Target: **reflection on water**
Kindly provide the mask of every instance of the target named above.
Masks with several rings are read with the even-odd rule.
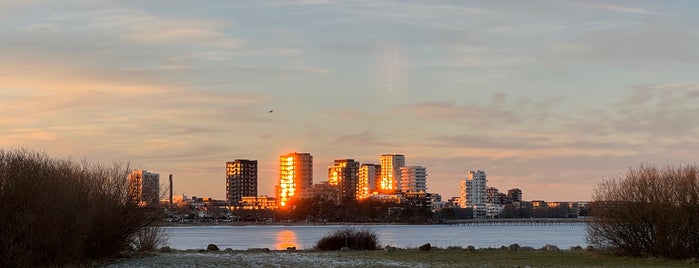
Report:
[[[378,234],[381,245],[390,245],[400,247],[416,247],[425,243],[440,247],[457,246],[465,247],[471,245],[477,248],[506,246],[514,243],[539,248],[547,244],[556,245],[560,248],[568,248],[575,245],[586,246],[585,239],[585,226],[581,224],[562,224],[560,225],[520,225],[498,226],[428,225],[373,225],[369,227]],[[324,235],[338,228],[347,227],[338,225],[303,226],[252,225],[250,226],[193,226],[165,227],[171,235],[168,245],[176,249],[204,249],[210,243],[216,244],[221,248],[231,248],[237,250],[244,250],[250,248],[265,248],[283,250],[290,246],[294,246],[298,249],[311,248]]]
[[[296,247],[300,249],[297,245],[298,245],[297,237],[295,232],[290,230],[282,230],[277,233],[277,238],[276,249],[280,250],[284,250],[288,248],[289,247]]]

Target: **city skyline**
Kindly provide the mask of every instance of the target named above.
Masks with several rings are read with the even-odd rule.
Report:
[[[588,0],[455,2],[451,1],[354,1],[314,0],[245,2],[213,1],[204,3],[177,0],[164,2],[114,1],[0,1],[0,143],[0,149],[25,148],[44,151],[55,157],[85,158],[108,165],[115,161],[132,164],[130,168],[174,175],[174,193],[226,199],[226,162],[236,159],[257,159],[258,194],[274,196],[279,170],[279,156],[293,151],[313,154],[315,182],[324,181],[335,159],[354,159],[361,163],[379,164],[381,154],[405,154],[406,165],[427,167],[429,190],[447,198],[460,195],[457,186],[470,170],[486,170],[489,185],[504,190],[513,185],[525,191],[528,200],[590,200],[593,187],[605,178],[617,176],[640,164],[696,164],[699,147],[699,81],[695,74],[699,66],[697,1],[652,1],[616,2]]]

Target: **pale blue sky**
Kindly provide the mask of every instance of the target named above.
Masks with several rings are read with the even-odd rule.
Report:
[[[491,185],[504,190],[521,187],[525,199],[588,200],[594,185],[637,164],[695,164],[699,141],[699,33],[696,1],[205,1],[0,1],[0,147],[7,148],[27,147],[58,155],[104,162],[121,161],[165,175],[174,173],[176,193],[225,198],[225,162],[238,158],[259,160],[259,193],[273,195],[278,155],[291,151],[308,152],[314,156],[315,182],[325,181],[332,159],[349,158],[375,164],[382,153],[404,153],[408,165],[424,165],[428,171],[428,189],[447,198],[458,195],[458,184],[468,170],[485,169]]]

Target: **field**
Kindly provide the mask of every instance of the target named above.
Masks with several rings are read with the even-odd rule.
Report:
[[[599,253],[579,251],[517,251],[479,250],[472,252],[452,250],[438,250],[426,252],[410,250],[387,251],[349,251],[345,252],[297,251],[248,252],[244,251],[218,252],[179,251],[168,253],[157,253],[151,256],[122,259],[106,264],[107,267],[412,267],[596,267],[699,267],[687,261],[675,261],[652,258],[632,258],[616,257]]]

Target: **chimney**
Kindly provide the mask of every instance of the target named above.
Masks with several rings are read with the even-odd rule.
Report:
[[[169,176],[169,210],[172,210],[173,200],[173,176],[171,173]]]

